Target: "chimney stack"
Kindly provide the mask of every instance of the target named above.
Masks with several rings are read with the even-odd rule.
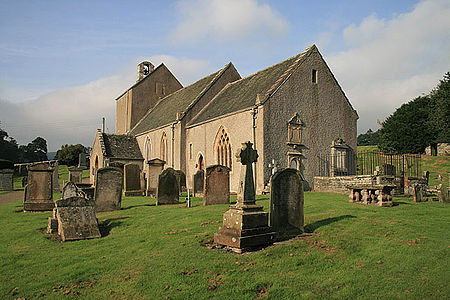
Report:
[[[154,70],[154,65],[151,63],[147,61],[145,61],[138,64],[138,75],[136,83],[137,82],[138,82],[148,75],[149,74]]]

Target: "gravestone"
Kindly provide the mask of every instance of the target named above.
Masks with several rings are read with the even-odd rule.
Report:
[[[120,210],[121,206],[121,202],[123,182],[123,174],[122,170],[117,168],[111,167],[107,167],[98,169],[96,173],[94,197],[96,208],[96,212],[109,211],[116,210]]]
[[[203,202],[204,206],[208,205],[219,204],[230,204],[230,178],[229,174],[230,170],[228,167],[220,165],[215,165],[206,168],[204,183]]]
[[[411,185],[411,187],[413,199],[414,202],[423,202],[423,190],[422,192],[423,187],[421,184],[415,183]]]
[[[256,150],[252,149],[252,143],[248,142],[243,144],[242,150],[236,155],[241,164],[241,175],[237,200],[236,205],[231,205],[228,211],[223,214],[223,224],[214,236],[215,243],[230,247],[235,252],[240,253],[253,248],[267,245],[272,243],[275,234],[268,225],[268,213],[264,211],[262,206],[256,204],[255,199],[255,188],[253,176],[253,164],[257,161],[258,155]]]
[[[57,159],[56,161],[52,161],[50,164],[53,169],[53,189],[55,192],[59,192],[60,191],[60,187],[58,181],[59,177],[58,168],[59,170],[59,165]]]
[[[147,181],[146,192],[147,196],[154,195],[156,195],[156,193],[158,186],[159,175],[161,174],[164,168],[164,166],[166,162],[162,160],[158,159],[153,159],[148,161],[147,177],[146,175]]]
[[[56,201],[56,218],[58,222],[58,233],[61,237],[62,241],[96,238],[100,238],[101,237],[95,213],[95,205],[94,201],[81,197],[69,197],[71,198],[61,199]]]
[[[75,184],[75,183],[68,181],[64,186],[62,190],[62,194],[61,198],[64,199],[72,197],[78,197],[80,196],[80,192],[78,188]]]
[[[141,181],[141,171],[139,166],[135,164],[126,164],[124,167],[124,184],[125,196],[142,196]]]
[[[80,184],[76,184],[77,188],[81,191],[84,197],[92,200],[94,199],[94,195],[95,189],[91,184],[85,183],[78,183]]]
[[[171,168],[166,168],[159,176],[158,187],[157,192],[156,205],[169,204],[179,204],[179,192],[177,179],[175,174],[175,170]]]
[[[86,155],[85,153],[80,153],[79,156],[78,168],[83,168],[83,169],[87,168],[87,164]]]
[[[426,179],[426,183],[428,186],[429,182],[429,178],[430,172],[428,171],[424,171],[424,178]]]
[[[69,181],[75,183],[75,184],[82,183],[82,173],[83,169],[82,168],[74,167],[70,167],[68,168],[69,174]]]
[[[25,211],[48,211],[52,210],[55,206],[53,200],[53,169],[49,163],[36,163],[28,165],[28,182],[25,188],[24,207]]]
[[[184,172],[180,170],[175,170],[175,175],[176,175],[179,188],[180,196],[183,191],[186,191],[186,176]]]
[[[0,169],[0,191],[11,191],[14,189],[13,180],[13,176],[14,170],[12,169]]]
[[[283,236],[293,234],[299,234],[303,232],[304,228],[304,196],[303,179],[301,173],[295,169],[288,168],[279,171],[271,177],[270,225],[273,230],[277,232],[279,236]]]
[[[447,187],[446,188],[445,184],[441,184],[439,185],[438,186],[438,192],[439,202],[446,203],[450,202]]]
[[[54,207],[52,217],[49,217],[48,220],[48,224],[46,232],[50,234],[57,233],[58,233],[58,222],[56,214],[57,209],[55,208]]]
[[[204,178],[205,172],[204,170],[200,170],[196,172],[193,177],[193,191],[194,197],[201,197],[203,196],[204,182]]]

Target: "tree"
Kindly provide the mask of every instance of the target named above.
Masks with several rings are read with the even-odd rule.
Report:
[[[69,166],[73,166],[78,165],[79,154],[82,153],[87,153],[87,148],[80,144],[74,145],[70,145],[66,144],[66,145],[61,146],[61,149],[57,151],[56,158],[60,164],[64,164]]]
[[[15,139],[11,137],[8,136],[8,133],[0,128],[0,158],[3,159],[9,160],[14,162],[18,162],[19,158],[19,152],[18,145]]]
[[[379,130],[378,130],[375,132],[374,133],[371,129],[367,129],[369,130],[364,134],[360,134],[357,138],[357,145],[359,146],[378,145],[379,143]]]
[[[36,137],[32,142],[27,145],[23,145],[19,146],[19,160],[22,162],[33,162],[44,161],[48,159],[47,156],[47,145],[46,140],[41,137]]]
[[[430,97],[431,97],[434,103],[433,104],[432,112],[430,115],[430,120],[433,124],[436,129],[436,138],[435,142],[450,142],[450,72],[447,72],[436,88],[430,93]]]

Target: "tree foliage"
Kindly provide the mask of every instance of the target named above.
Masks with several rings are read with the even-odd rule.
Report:
[[[447,72],[436,88],[428,95],[419,97],[403,105],[399,108],[383,122],[380,131],[380,149],[385,152],[404,153],[423,153],[426,147],[432,143],[443,142],[450,142],[450,73]]]
[[[357,138],[357,145],[360,146],[378,145],[379,143],[380,138],[379,137],[379,130],[378,130],[375,132],[374,132],[370,129],[364,134],[360,134]]]
[[[57,151],[56,158],[60,164],[64,164],[70,166],[74,166],[78,165],[79,155],[81,153],[87,153],[87,148],[80,144],[72,145],[67,145],[67,144],[62,146],[60,150]]]
[[[15,139],[9,136],[7,132],[1,129],[0,130],[0,158],[9,160],[15,163],[44,161],[47,160],[47,144],[46,140],[39,136],[27,145],[21,145],[19,146]]]

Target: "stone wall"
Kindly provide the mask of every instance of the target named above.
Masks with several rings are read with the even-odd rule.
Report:
[[[450,143],[438,143],[437,146],[437,156],[450,156]],[[425,150],[425,154],[431,156],[431,146],[428,146]]]
[[[314,192],[325,192],[336,193],[347,194],[351,191],[345,187],[346,185],[361,184],[371,184],[376,183],[376,176],[372,175],[361,175],[357,176],[344,176],[328,177],[324,177],[314,176]]]

